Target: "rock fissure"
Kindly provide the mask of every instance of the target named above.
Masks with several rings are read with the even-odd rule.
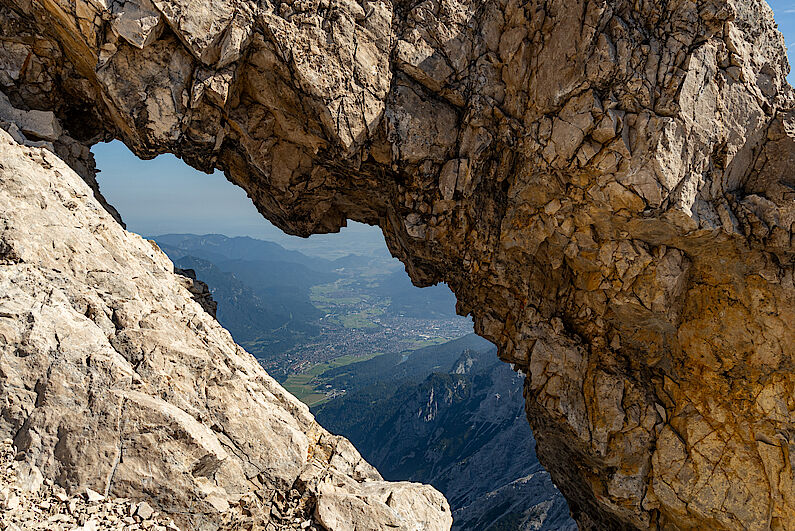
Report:
[[[114,462],[108,475],[105,488],[103,492],[104,497],[108,497],[111,491],[114,476],[119,465],[123,459],[124,441],[122,434],[121,423],[123,418],[125,417],[124,412],[124,408],[126,400],[124,397],[120,397],[120,402],[117,428],[119,435],[118,444],[118,448]]]

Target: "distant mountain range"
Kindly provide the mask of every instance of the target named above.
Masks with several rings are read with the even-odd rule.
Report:
[[[219,302],[216,317],[230,332],[237,342],[246,346],[255,356],[265,358],[290,348],[304,337],[312,337],[320,332],[315,322],[323,314],[312,305],[308,295],[308,286],[294,285],[262,285],[254,289],[251,275],[244,274],[248,268],[257,267],[255,263],[240,264],[240,270],[229,268],[228,261],[219,266],[207,260],[191,256],[174,259],[175,267],[194,270],[198,278],[208,284],[215,300]],[[270,269],[263,264],[262,275],[267,276]],[[257,347],[253,349],[248,347],[256,342]],[[278,275],[269,277],[279,279]]]
[[[346,436],[386,479],[431,483],[446,495],[454,511],[454,528],[478,530],[529,530],[574,529],[566,504],[535,457],[533,437],[525,417],[521,377],[498,359],[491,344],[472,333],[456,340],[413,351],[397,349],[362,361],[350,360],[344,364],[318,365],[319,359],[291,360],[316,368],[322,386],[342,395],[313,409],[319,422],[331,431]],[[275,243],[248,238],[231,238],[220,235],[168,234],[153,238],[179,268],[194,270],[198,279],[207,283],[218,305],[217,317],[237,341],[264,363],[284,356],[311,356],[301,345],[334,343],[364,332],[328,324],[330,312],[353,312],[358,327],[377,301],[380,313],[371,324],[376,327],[436,319],[454,319],[455,296],[444,286],[421,289],[414,287],[398,263],[379,256],[346,255],[332,261],[288,250]],[[377,353],[369,351],[360,353],[365,359]]]
[[[207,283],[218,305],[217,318],[232,334],[235,339],[259,358],[266,359],[290,348],[306,338],[317,335],[320,330],[316,322],[324,314],[311,303],[310,290],[311,286],[333,282],[339,278],[332,262],[285,249],[277,244],[246,237],[231,238],[221,235],[168,234],[152,238],[180,269],[194,269],[198,278]]]
[[[283,262],[297,264],[319,271],[328,270],[333,262],[321,258],[311,257],[296,251],[288,250],[276,243],[247,237],[229,237],[218,234],[197,235],[191,234],[166,234],[152,237],[170,257],[173,251],[177,254],[197,256],[212,261],[244,260],[257,261]]]
[[[484,340],[471,335],[449,343],[416,351],[404,359],[386,356],[340,368],[339,378],[348,378],[350,388],[345,396],[319,406],[313,410],[319,422],[329,430],[348,437],[368,461],[375,465],[386,479],[419,481],[432,484],[447,496],[454,513],[454,530],[573,530],[577,528],[570,518],[566,502],[536,459],[532,434],[525,416],[522,388],[523,377],[497,358],[495,350]]]
[[[232,333],[236,340],[262,360],[269,359],[320,333],[318,321],[325,314],[310,301],[311,287],[329,284],[344,278],[361,292],[379,298],[389,298],[386,315],[419,318],[454,318],[455,297],[444,285],[423,289],[414,287],[398,262],[379,256],[361,256],[350,254],[331,261],[285,248],[275,243],[247,237],[229,237],[222,235],[167,234],[151,237],[179,268],[195,270],[198,278],[208,284],[218,304],[218,320]]]

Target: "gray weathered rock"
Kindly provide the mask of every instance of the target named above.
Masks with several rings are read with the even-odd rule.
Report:
[[[151,510],[145,515],[132,516],[136,506],[128,499],[121,498],[107,499],[100,495],[92,499],[77,496],[69,497],[60,487],[49,480],[37,482],[35,490],[30,488],[31,471],[37,471],[36,467],[14,459],[16,453],[11,439],[4,439],[0,445],[0,507],[3,529],[10,531],[72,531],[123,530],[151,529],[155,531],[179,530],[172,520]],[[41,472],[33,472],[37,478],[41,478]]]
[[[795,449],[793,353],[795,312],[793,261],[795,115],[783,40],[763,0],[569,0],[425,0],[418,2],[366,0],[152,2],[150,33],[130,40],[106,26],[119,11],[98,1],[1,1],[0,57],[2,90],[17,109],[52,111],[69,137],[86,145],[118,137],[143,158],[170,150],[201,170],[220,168],[248,193],[263,214],[288,232],[304,235],[337,230],[347,218],[378,225],[416,283],[448,282],[459,298],[459,311],[474,315],[477,331],[500,346],[500,356],[528,373],[525,398],[541,456],[583,527],[790,528],[795,520],[795,490],[790,456]],[[131,400],[137,409],[157,408]]]
[[[47,149],[22,147],[0,130],[0,375],[0,435],[10,436],[30,469],[97,504],[109,496],[144,500],[131,515],[148,521],[154,510],[170,515],[186,529],[238,529],[257,522],[287,529],[297,527],[295,519],[323,524],[327,529],[449,529],[452,519],[446,500],[430,486],[385,482],[345,439],[331,435],[317,424],[305,406],[280,387],[194,299],[195,295],[156,245],[124,230],[107,214],[81,178]],[[20,475],[31,486],[39,481],[28,473]]]

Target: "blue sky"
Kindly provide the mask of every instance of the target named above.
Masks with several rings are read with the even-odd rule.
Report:
[[[172,155],[166,154],[147,161],[138,159],[119,140],[109,143],[96,145],[92,148],[100,172],[98,176],[101,191],[120,213],[129,230],[145,236],[153,236],[170,233],[190,233],[199,234],[218,233],[230,236],[248,236],[277,242],[286,247],[332,259],[351,253],[368,255],[386,253],[386,247],[379,229],[352,222],[338,234],[315,235],[305,239],[287,235],[275,227],[259,214],[242,189],[228,182],[220,171],[210,175],[195,170]]]
[[[166,154],[147,161],[138,159],[119,140],[106,144],[97,144],[93,149],[100,172],[98,178],[102,192],[113,205],[119,210],[129,229],[144,235],[154,235],[172,232],[191,232],[200,234],[218,232],[230,235],[247,235],[265,237],[280,231],[266,222],[253,206],[242,189],[229,183],[220,171],[210,175],[195,170],[172,155]]]
[[[341,254],[345,252],[368,252],[383,251],[384,245],[380,232],[376,229],[353,223],[339,235],[313,236],[307,240],[287,236],[264,219],[256,210],[241,189],[231,184],[219,173],[208,175],[192,169],[172,155],[162,155],[151,161],[138,160],[119,140],[108,144],[97,144],[93,149],[101,173],[98,177],[103,194],[118,209],[130,230],[147,236],[173,232],[220,233],[232,236],[245,235],[275,241],[292,248],[328,255]],[[773,0],[769,2],[775,13],[778,25],[784,36],[789,50],[795,50],[795,0]],[[795,76],[791,73],[788,80],[795,85]],[[789,51],[790,64],[795,56]]]
[[[792,51],[795,51],[795,0],[769,0],[768,3],[774,10],[776,21],[780,30],[784,36],[787,46],[790,63],[792,66],[795,55]],[[795,76],[791,72],[788,78],[791,84],[795,85]]]

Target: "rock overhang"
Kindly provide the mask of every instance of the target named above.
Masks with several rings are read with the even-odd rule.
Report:
[[[391,251],[403,261],[416,284],[446,281],[458,296],[460,313],[473,313],[477,332],[498,344],[501,357],[525,371],[528,413],[539,440],[539,454],[568,498],[581,525],[755,527],[791,520],[794,501],[787,459],[793,435],[790,405],[793,307],[792,226],[793,99],[783,42],[765,2],[597,2],[429,1],[412,4],[379,1],[205,2],[158,1],[29,3],[6,0],[4,14],[18,34],[3,36],[7,67],[3,89],[19,108],[54,111],[66,132],[85,144],[116,136],[145,158],[169,150],[205,172],[217,167],[245,190],[263,215],[288,232],[302,235],[339,230],[347,218],[381,226]],[[71,108],[93,105],[89,128]],[[15,69],[12,59],[24,56],[28,67]]]

